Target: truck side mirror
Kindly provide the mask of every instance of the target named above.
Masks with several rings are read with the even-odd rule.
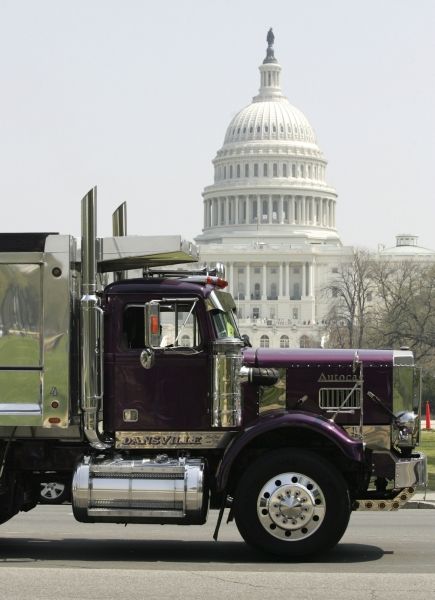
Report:
[[[161,338],[160,309],[160,304],[156,301],[151,301],[146,303],[144,309],[144,344],[146,348],[154,348],[160,346]]]

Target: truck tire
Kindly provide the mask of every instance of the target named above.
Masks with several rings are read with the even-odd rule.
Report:
[[[234,515],[239,532],[248,544],[262,551],[289,558],[299,558],[324,552],[338,543],[347,528],[351,510],[348,487],[340,472],[328,461],[313,452],[296,449],[283,449],[267,452],[250,465],[244,472],[237,486],[234,499]]]

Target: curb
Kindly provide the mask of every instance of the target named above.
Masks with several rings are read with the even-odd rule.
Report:
[[[435,503],[430,501],[425,501],[421,500],[417,501],[413,501],[411,500],[402,507],[402,509],[435,509]]]

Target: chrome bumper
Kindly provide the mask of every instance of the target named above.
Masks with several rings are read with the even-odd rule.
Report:
[[[396,462],[395,469],[395,488],[401,488],[422,486],[427,484],[427,460],[425,454],[419,453],[409,459],[400,459]]]
[[[408,459],[395,459],[395,488],[397,491],[395,496],[389,499],[382,499],[368,498],[355,500],[353,506],[353,510],[360,511],[395,511],[401,508],[411,499],[415,492],[415,488],[419,486],[423,486],[427,484],[427,460],[425,454],[419,453]]]

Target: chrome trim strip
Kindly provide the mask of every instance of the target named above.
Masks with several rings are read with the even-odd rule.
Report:
[[[395,497],[391,499],[359,499],[354,502],[353,509],[355,511],[368,511],[372,512],[381,511],[385,512],[390,511],[396,511],[403,507],[411,498],[415,492],[415,488],[409,487],[399,491]]]
[[[224,448],[229,442],[232,437],[237,434],[237,431],[214,432],[204,431],[149,431],[145,432],[141,431],[116,431],[116,449],[172,449],[176,448],[191,449],[201,449]]]

